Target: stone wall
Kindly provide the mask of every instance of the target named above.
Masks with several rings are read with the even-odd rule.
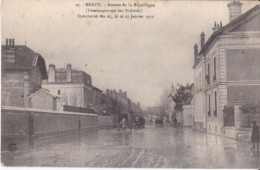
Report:
[[[113,126],[113,116],[99,116],[98,119],[98,124],[99,128],[112,128]]]
[[[224,130],[223,135],[226,137],[236,139],[237,137],[237,133],[236,135],[237,132],[235,127],[224,127]]]
[[[77,132],[81,131],[97,129],[98,127],[98,119],[97,115],[93,114],[87,114],[68,112],[50,111],[44,110],[40,110],[29,108],[22,108],[2,106],[2,111],[1,130],[2,144],[2,150],[7,148],[10,143],[14,143],[17,144],[22,143],[26,143],[33,144],[34,138],[43,136],[58,135],[62,135],[71,132]]]

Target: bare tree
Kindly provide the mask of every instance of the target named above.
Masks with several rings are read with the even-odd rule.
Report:
[[[69,93],[64,92],[61,97],[61,99],[64,105],[69,105],[77,107],[82,107],[83,105],[83,101],[82,94],[78,91],[74,91]]]
[[[161,114],[160,116],[165,117],[167,114],[169,108],[170,98],[170,91],[169,89],[165,89],[162,94],[161,97],[161,106],[160,106],[161,108],[160,113],[161,111],[160,115]]]

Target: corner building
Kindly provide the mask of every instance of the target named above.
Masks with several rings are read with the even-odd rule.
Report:
[[[200,40],[201,49],[198,53],[198,45],[195,43],[194,50],[194,65],[195,99],[195,110],[194,121],[196,125],[195,128],[205,130],[210,133],[219,134],[223,134],[223,112],[224,106],[232,106],[237,101],[242,101],[246,103],[258,101],[260,96],[260,15],[260,5],[258,5],[241,15],[241,11],[242,3],[234,1],[228,4],[230,18],[230,22],[223,27],[221,21],[218,25],[216,22],[213,28],[213,33],[205,44],[205,34],[201,32],[201,42]]]

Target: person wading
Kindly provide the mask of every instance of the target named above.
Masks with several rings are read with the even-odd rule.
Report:
[[[257,150],[259,150],[259,136],[260,136],[259,132],[259,128],[254,120],[253,123],[252,121],[253,127],[251,137],[251,141],[253,144],[253,148],[251,149],[255,149],[255,145],[257,145]]]

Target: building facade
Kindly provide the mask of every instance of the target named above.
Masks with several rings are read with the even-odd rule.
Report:
[[[1,95],[2,101],[2,105],[7,106],[25,107],[29,107],[29,95],[30,95],[41,88],[42,80],[47,78],[47,74],[45,62],[44,58],[39,54],[35,52],[26,46],[22,45],[15,45],[15,39],[6,39],[6,44],[2,46],[2,57],[1,55],[2,63],[2,79],[1,83],[2,91]]]
[[[92,77],[83,71],[76,69],[72,69],[72,68],[71,64],[67,64],[66,68],[56,68],[54,64],[50,64],[49,66],[48,75],[48,79],[42,82],[44,83],[42,84],[43,88],[47,89],[53,94],[59,96],[61,101],[63,105],[67,105],[79,107],[86,107],[86,108],[92,105],[94,105],[93,100],[94,102],[94,95],[92,83],[91,78]]]
[[[222,23],[213,25],[213,33],[205,44],[205,36],[203,32],[201,35],[201,49],[199,53],[195,44],[194,48],[194,57],[195,63],[193,67],[194,71],[195,91],[195,113],[194,122],[201,122],[203,127],[208,132],[216,134],[223,134],[223,112],[224,106],[232,106],[237,101],[251,102],[258,101],[260,94],[260,44],[260,6],[258,5],[241,15],[241,9],[242,3],[235,1],[228,4],[230,15],[230,22],[226,25],[222,27]]]

